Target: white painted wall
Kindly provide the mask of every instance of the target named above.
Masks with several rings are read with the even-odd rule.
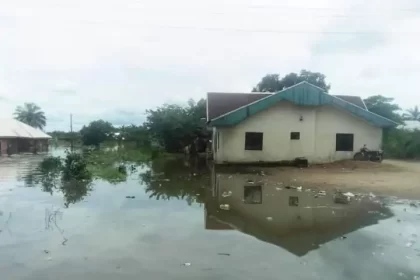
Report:
[[[218,148],[214,155],[215,163],[229,162],[233,163],[262,161],[267,162],[286,160],[292,160],[297,157],[306,157],[311,162],[329,162],[342,159],[351,158],[365,143],[369,149],[380,149],[382,141],[382,129],[374,126],[344,111],[329,106],[317,107],[297,106],[289,102],[279,102],[278,104],[247,119],[232,128],[218,128],[214,130],[218,136]],[[336,152],[336,133],[354,133],[354,152]],[[263,132],[263,151],[253,151],[245,150],[245,132]],[[290,140],[290,132],[300,132],[300,140]],[[302,115],[304,121],[299,121]]]

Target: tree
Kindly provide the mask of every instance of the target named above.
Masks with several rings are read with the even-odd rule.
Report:
[[[403,120],[402,119],[401,115],[396,112],[396,111],[400,110],[400,108],[397,104],[393,103],[394,99],[395,98],[390,98],[379,95],[374,95],[376,96],[371,96],[366,99],[364,99],[364,101],[369,111],[370,111],[384,117],[394,121],[396,122],[400,122]]]
[[[82,137],[82,143],[85,145],[91,145],[98,146],[107,139],[114,130],[114,128],[111,123],[108,122],[103,120],[97,120],[92,122],[87,126],[83,126],[83,127],[80,132],[80,133]]]
[[[201,138],[207,136],[205,128],[205,122],[203,119],[206,115],[206,101],[203,99],[196,103],[192,100],[188,100],[188,106],[186,107],[174,104],[166,104],[154,110],[146,110],[147,118],[145,126],[152,137],[168,152],[180,152],[186,146],[192,144],[197,137]]]
[[[405,120],[409,120],[420,121],[420,111],[417,105],[412,109],[408,109],[406,114],[403,115],[403,117]]]
[[[44,113],[39,106],[34,103],[24,103],[24,106],[18,106],[14,113],[16,121],[17,120],[27,124],[35,128],[43,129],[45,127],[46,123],[46,118]]]
[[[293,72],[288,74],[280,79],[280,74],[268,74],[262,78],[260,82],[254,87],[252,91],[257,92],[273,92],[280,91],[286,88],[290,87],[303,81],[307,81],[307,82],[319,87],[328,92],[331,86],[325,82],[326,76],[318,72],[313,72],[306,70],[302,70],[299,74]]]

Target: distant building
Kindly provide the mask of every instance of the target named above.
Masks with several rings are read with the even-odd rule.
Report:
[[[0,120],[0,155],[7,155],[21,153],[37,153],[44,152],[48,151],[48,141],[51,137],[40,130],[18,121],[14,119],[7,119],[5,120]]]
[[[309,162],[316,163],[329,162],[351,158],[366,144],[367,148],[374,150],[380,149],[382,144],[382,128],[397,126],[395,122],[368,111],[362,99],[357,96],[338,96],[330,95],[320,88],[305,82],[303,82],[273,94],[267,93],[208,93],[207,100],[207,121],[209,126],[213,128],[212,150],[215,163],[240,163],[273,162],[292,160],[298,157],[307,158]]]

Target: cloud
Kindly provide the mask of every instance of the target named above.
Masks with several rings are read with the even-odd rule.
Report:
[[[190,98],[203,98],[208,91],[248,91],[267,73],[285,74],[306,69],[323,72],[331,84],[333,93],[362,95],[383,94],[394,97],[404,107],[411,107],[416,94],[407,86],[417,81],[420,64],[420,40],[414,35],[420,23],[420,3],[414,0],[399,1],[321,0],[315,3],[308,0],[298,0],[290,4],[281,4],[274,0],[255,0],[205,1],[181,0],[176,2],[165,0],[146,2],[126,0],[123,5],[117,0],[101,1],[97,0],[87,1],[19,0],[3,3],[0,12],[0,55],[0,95],[9,102],[0,101],[0,117],[9,116],[16,106],[28,101],[40,104],[48,118],[47,129],[68,129],[69,114],[75,115],[75,126],[80,127],[90,121],[101,118],[120,124],[143,122],[145,110],[169,102],[183,103]]]

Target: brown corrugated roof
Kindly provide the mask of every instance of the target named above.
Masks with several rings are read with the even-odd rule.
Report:
[[[210,120],[214,119],[222,115],[263,98],[271,95],[273,93],[231,93],[213,92],[209,92],[207,96],[207,119]],[[365,105],[360,97],[356,96],[338,95],[334,95],[337,97],[362,108],[366,109]]]
[[[334,96],[344,100],[355,105],[360,107],[366,110],[368,110],[367,109],[361,97],[357,96],[339,95],[334,95]]]

